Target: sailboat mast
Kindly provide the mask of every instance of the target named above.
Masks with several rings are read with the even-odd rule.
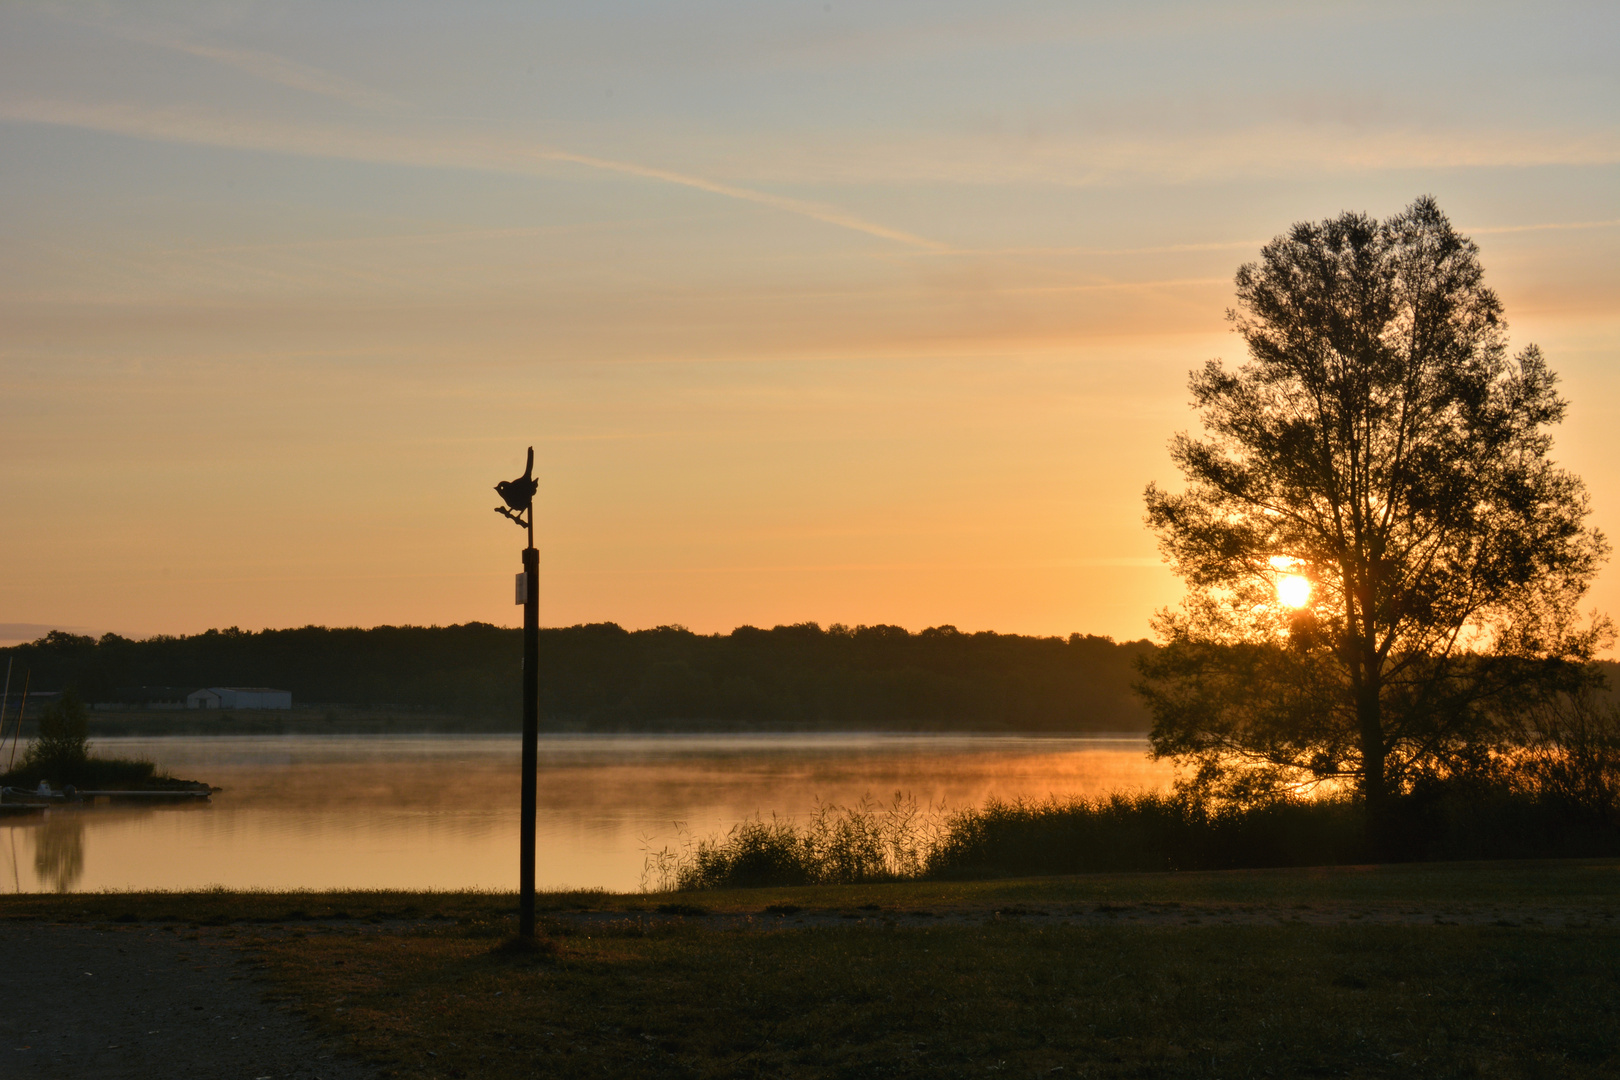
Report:
[[[3,745],[3,734],[5,726],[5,713],[9,705],[9,685],[15,656],[8,656],[7,671],[3,693],[0,693],[0,745]]]
[[[19,709],[19,713],[13,736],[11,752],[7,767],[8,771],[14,766],[15,754],[20,737],[20,733],[28,695],[29,688],[31,684],[31,668],[25,676],[25,685]],[[0,746],[3,746],[3,741],[0,741]]]

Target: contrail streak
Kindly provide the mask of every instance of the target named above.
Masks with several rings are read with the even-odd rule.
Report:
[[[64,12],[52,12],[57,19],[115,37],[204,59],[278,85],[338,100],[364,108],[383,109],[415,108],[409,102],[378,91],[356,81],[267,52],[212,44],[189,38],[122,25]]]
[[[654,167],[555,150],[534,151],[536,157],[662,181],[740,200],[752,202],[874,236],[938,252],[952,251],[948,245],[863,219],[832,206],[781,196]]]

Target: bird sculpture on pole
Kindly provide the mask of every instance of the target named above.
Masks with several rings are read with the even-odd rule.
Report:
[[[528,449],[526,470],[523,476],[509,481],[501,481],[494,486],[506,505],[493,508],[523,528],[532,527],[532,503],[538,487],[538,481],[533,477],[534,453],[532,446]],[[529,519],[525,520],[522,515],[529,512]]]

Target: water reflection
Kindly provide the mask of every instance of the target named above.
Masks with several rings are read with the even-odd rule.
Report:
[[[85,852],[85,824],[78,815],[70,814],[52,815],[31,830],[34,847],[34,866],[37,881],[55,893],[71,892],[83,873]]]
[[[24,863],[16,885],[24,891],[117,888],[512,888],[515,884],[519,746],[515,737],[367,738],[289,736],[105,740],[107,752],[155,759],[177,776],[207,780],[226,789],[208,805],[159,809],[106,807],[51,810],[44,822],[0,827],[13,833],[36,829],[32,876]],[[559,737],[542,740],[538,836],[540,885],[635,889],[646,850],[672,840],[679,821],[689,836],[718,832],[755,813],[803,817],[820,801],[841,804],[906,792],[924,806],[964,807],[997,798],[1085,795],[1121,788],[1157,788],[1169,783],[1169,768],[1147,760],[1139,740],[808,735],[736,737],[661,736]],[[86,860],[87,832],[95,855]]]

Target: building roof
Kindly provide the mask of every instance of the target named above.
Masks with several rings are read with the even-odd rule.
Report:
[[[125,702],[160,701],[169,701],[182,700],[195,690],[195,686],[131,686],[118,688],[113,695],[113,700]]]

